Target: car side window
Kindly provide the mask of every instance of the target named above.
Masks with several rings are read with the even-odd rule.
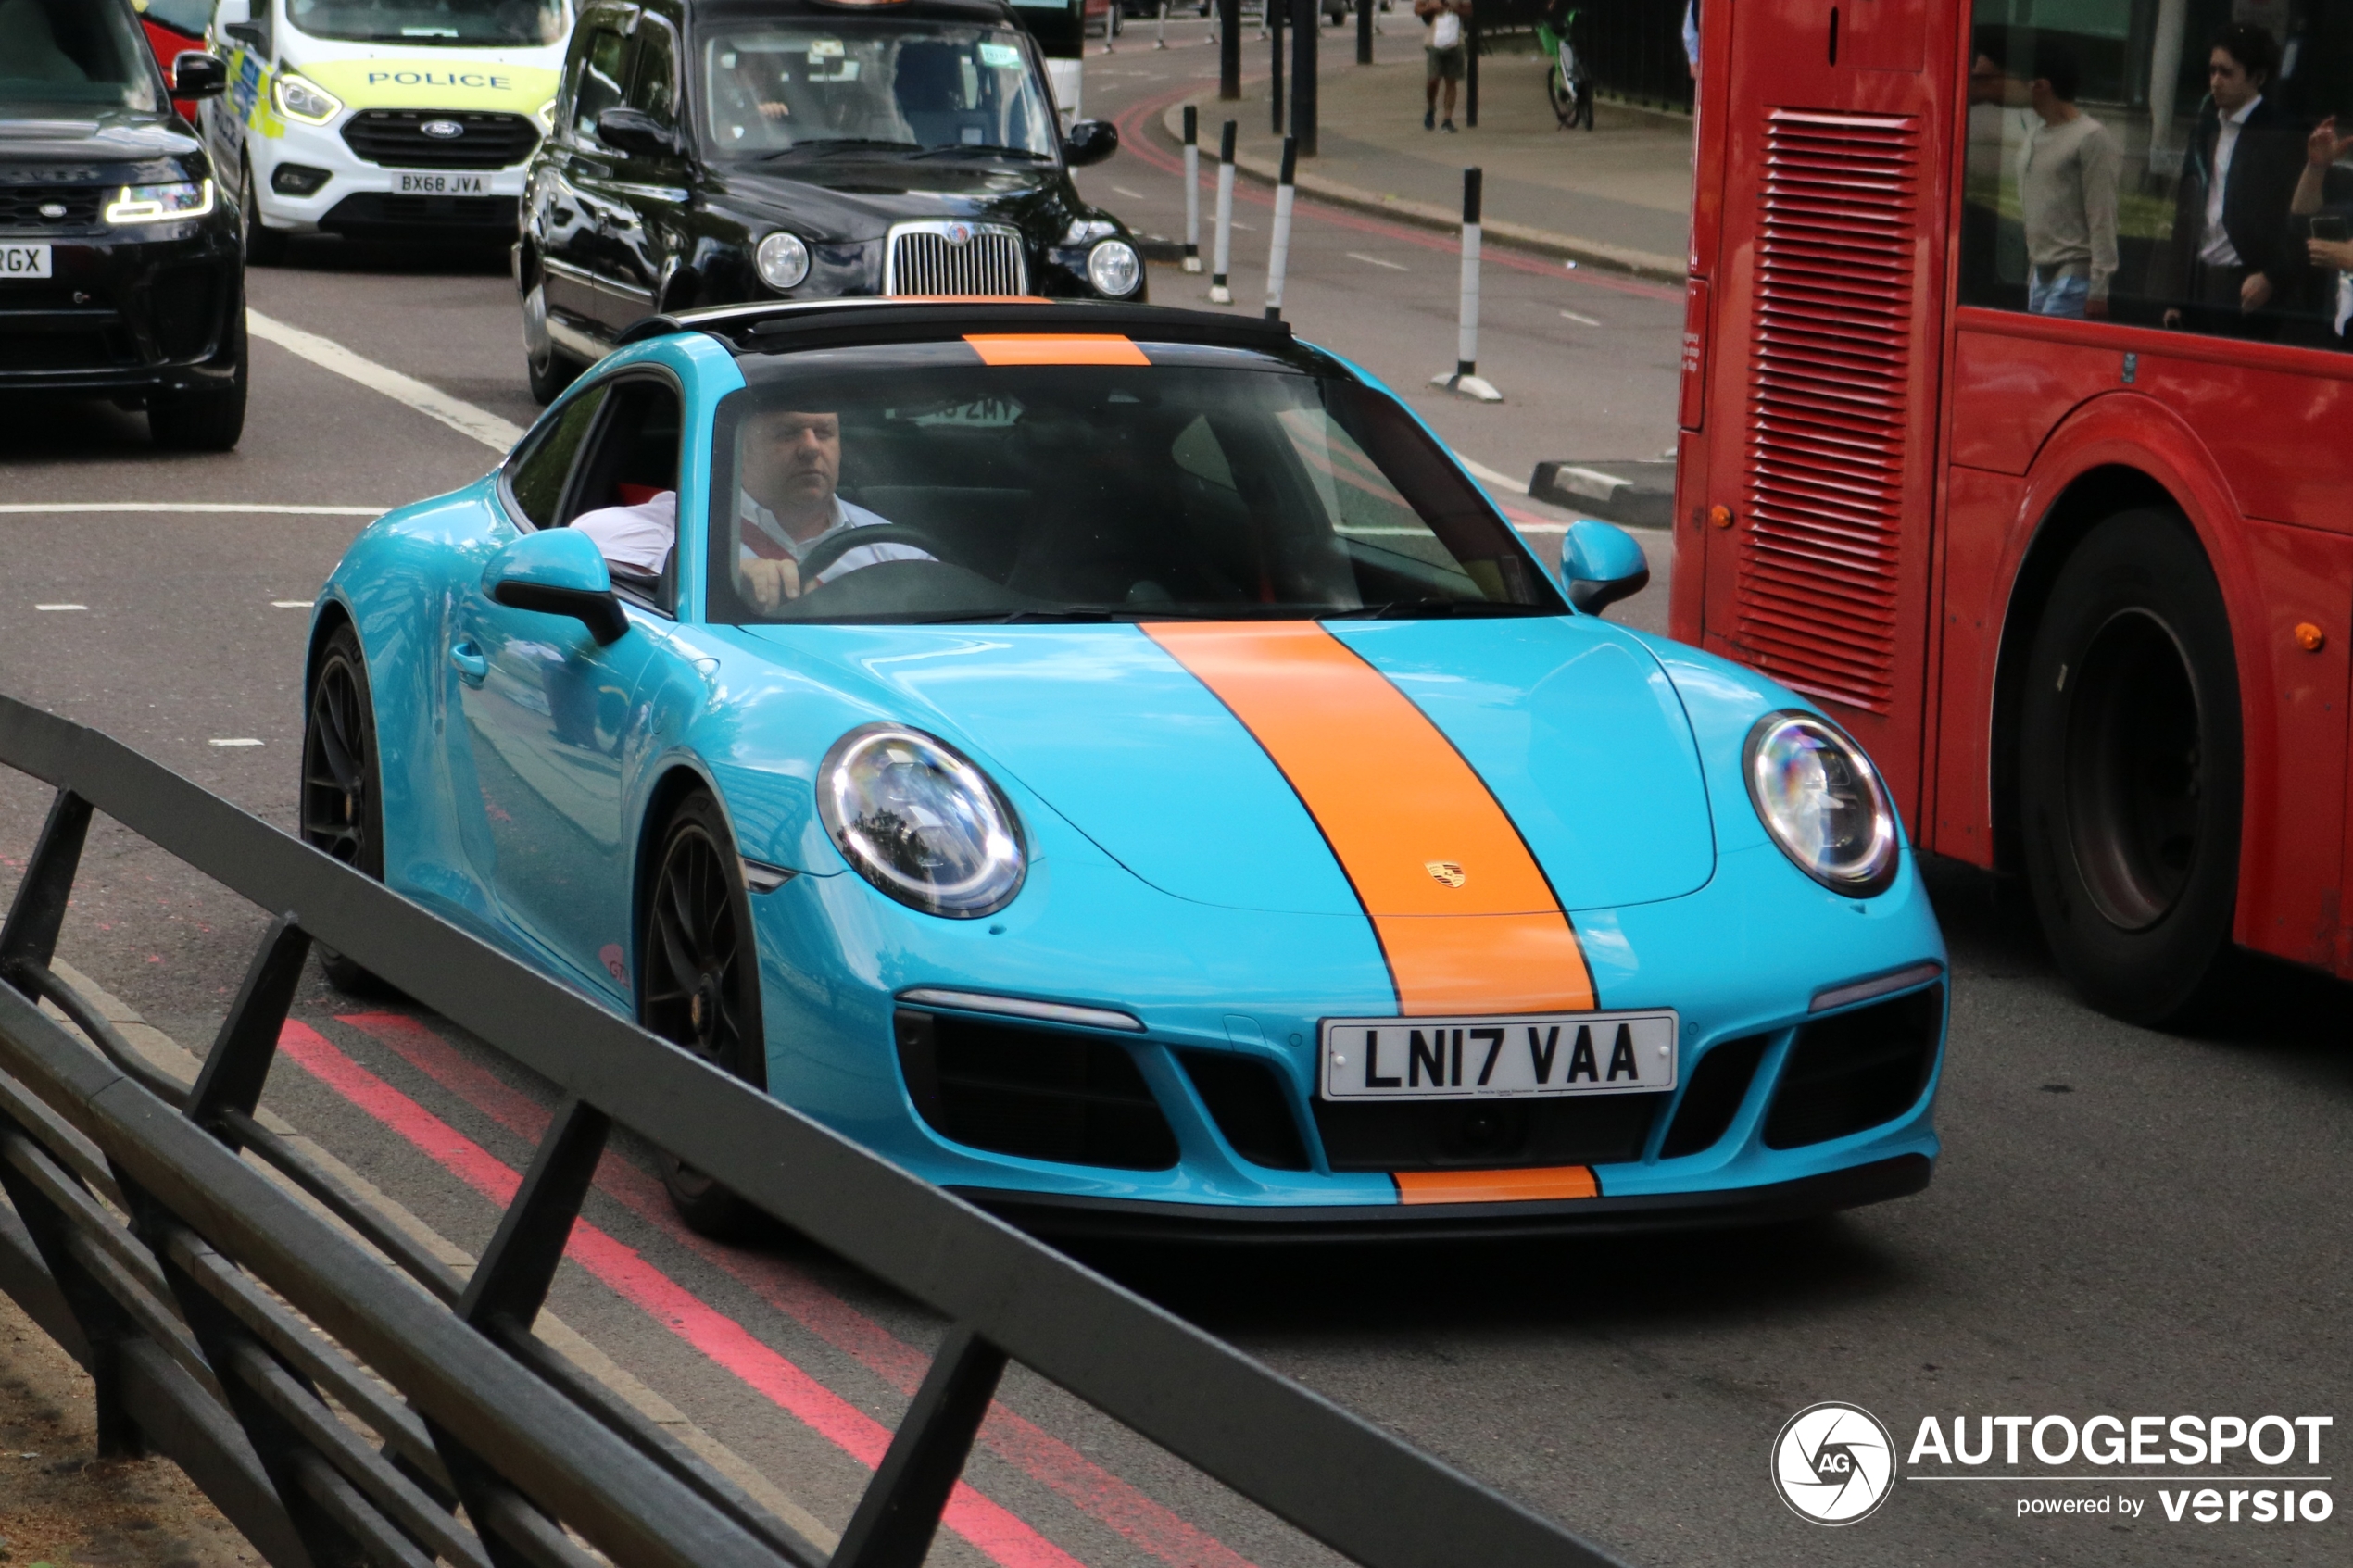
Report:
[[[523,444],[507,466],[506,486],[514,509],[535,530],[555,526],[574,460],[606,397],[606,385],[589,387],[569,400]]]
[[[682,408],[679,394],[666,380],[636,375],[614,383],[610,406],[593,432],[560,515],[564,525],[595,512],[609,514],[595,530],[617,590],[637,602],[668,615],[675,603],[677,491],[680,470]]]
[[[676,124],[678,87],[675,44],[667,27],[648,17],[639,26],[635,73],[627,100],[630,107],[638,108],[664,126]]]
[[[572,107],[570,130],[574,138],[595,144],[598,122],[605,111],[625,102],[624,85],[630,63],[631,41],[610,28],[599,27],[590,32],[575,61],[570,96]]]

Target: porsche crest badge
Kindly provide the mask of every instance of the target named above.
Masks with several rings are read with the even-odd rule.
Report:
[[[1450,887],[1458,888],[1465,885],[1467,880],[1466,873],[1460,863],[1449,861],[1433,861],[1426,863],[1426,869],[1434,879]]]

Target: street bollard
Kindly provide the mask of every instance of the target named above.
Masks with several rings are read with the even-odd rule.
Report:
[[[1454,371],[1432,377],[1430,383],[1485,403],[1504,401],[1501,392],[1477,374],[1478,324],[1479,295],[1480,217],[1483,175],[1479,168],[1468,168],[1464,170],[1464,189],[1458,359]]]
[[[1198,107],[1188,104],[1183,109],[1183,153],[1186,202],[1185,246],[1182,269],[1187,273],[1198,274],[1202,269],[1199,250],[1200,201],[1198,128]]]
[[[1356,64],[1368,66],[1374,64],[1375,10],[1377,0],[1357,0],[1356,12]]]
[[[1264,15],[1272,43],[1272,56],[1270,81],[1271,135],[1280,136],[1286,133],[1285,107],[1284,9],[1290,0],[1265,0]]]
[[[1228,269],[1231,246],[1232,218],[1236,171],[1234,163],[1238,127],[1236,120],[1227,119],[1222,128],[1215,204],[1215,219],[1211,303],[1230,306],[1233,297],[1228,284]]]
[[[1268,266],[1265,319],[1280,320],[1294,198],[1298,137],[1287,135],[1283,142],[1279,177],[1276,194]]]
[[[1300,144],[1302,156],[1312,158],[1317,156],[1318,70],[1317,54],[1321,29],[1321,0],[1291,0],[1295,7],[1292,18],[1293,45],[1291,52],[1290,110],[1290,132]]]

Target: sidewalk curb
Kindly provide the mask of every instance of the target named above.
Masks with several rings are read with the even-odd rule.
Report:
[[[1686,261],[1490,218],[1481,226],[1487,240],[1578,263],[1604,268],[1652,282],[1681,286],[1687,280]],[[1460,210],[1363,189],[1302,170],[1295,177],[1298,191],[1316,200],[1447,232],[1458,232],[1462,222]],[[1164,113],[1163,129],[1174,142],[1181,145],[1183,111],[1188,106],[1197,107],[1204,119],[1217,110],[1221,101],[1210,94],[1180,101]],[[1277,182],[1278,169],[1273,162],[1240,153],[1236,159],[1237,172],[1268,186]],[[1204,159],[1205,170],[1214,161]]]

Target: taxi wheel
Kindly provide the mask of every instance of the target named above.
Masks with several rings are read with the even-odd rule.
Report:
[[[2042,928],[2060,971],[2090,1003],[2115,1017],[2145,1024],[2184,1023],[2221,1000],[2227,986],[2238,873],[2243,779],[2238,681],[2228,613],[2212,571],[2190,524],[2172,511],[2142,508],[2105,519],[2081,542],[2059,573],[2031,653],[2019,732],[2020,812],[2027,874]]]
[[[579,375],[581,368],[559,353],[548,339],[545,324],[547,313],[544,281],[535,279],[522,300],[527,381],[531,395],[537,406],[547,407]]]
[[[765,1053],[756,947],[749,900],[727,824],[714,797],[698,790],[679,804],[664,831],[645,909],[638,982],[640,1022],[649,1031],[760,1089],[766,1086]],[[689,1228],[713,1238],[737,1239],[761,1225],[760,1211],[673,1153],[662,1156],[662,1175],[671,1201]]]
[[[356,633],[346,624],[331,635],[312,685],[304,734],[299,813],[303,841],[374,881],[383,881],[384,861],[381,781],[371,698],[364,659]],[[384,988],[369,972],[341,953],[321,943],[317,947],[323,974],[335,988],[355,995],[381,995]]]
[[[243,169],[240,202],[245,263],[249,266],[274,267],[284,263],[290,244],[285,234],[265,228],[260,220],[258,205],[258,188],[250,165]]]

